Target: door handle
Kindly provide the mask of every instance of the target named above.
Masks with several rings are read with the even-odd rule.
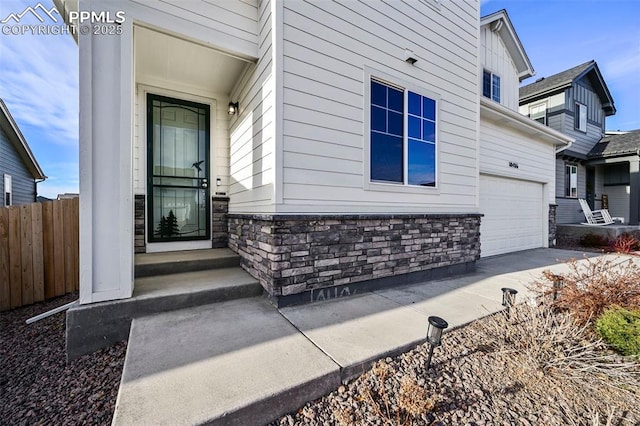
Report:
[[[203,188],[207,188],[208,186],[208,181],[205,177],[204,179],[202,179],[201,187]]]

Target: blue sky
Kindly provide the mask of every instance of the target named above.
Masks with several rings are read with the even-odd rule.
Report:
[[[612,94],[618,112],[615,116],[607,118],[607,130],[627,130],[640,128],[640,0],[481,0],[481,11],[483,15],[506,8],[536,72],[536,76],[524,82],[529,83],[538,78],[556,73],[592,59],[597,61]],[[78,192],[78,100],[77,47],[70,35],[53,35],[41,36],[0,34],[0,96],[4,99],[49,179],[39,185],[39,195],[54,197],[60,192]],[[29,6],[35,6],[38,0],[0,0],[0,21],[11,13],[19,13]],[[53,6],[52,0],[41,0],[48,9]],[[24,18],[28,23],[39,24],[34,18]]]

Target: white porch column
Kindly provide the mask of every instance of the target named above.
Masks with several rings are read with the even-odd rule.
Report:
[[[640,158],[635,157],[629,161],[630,173],[630,191],[629,214],[629,224],[634,225],[638,225],[640,218],[639,212],[640,204]]]
[[[133,127],[133,33],[131,20],[127,19],[122,25],[122,35],[103,35],[79,34],[80,148],[79,157],[80,179],[80,304],[131,297],[133,289],[133,176],[132,159]],[[80,10],[109,11],[109,4],[104,2],[80,0]]]

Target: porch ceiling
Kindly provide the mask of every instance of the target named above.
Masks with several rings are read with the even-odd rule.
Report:
[[[173,83],[216,94],[229,94],[239,78],[248,62],[206,46],[144,27],[136,26],[134,30],[136,81],[147,84],[158,85],[164,82]]]

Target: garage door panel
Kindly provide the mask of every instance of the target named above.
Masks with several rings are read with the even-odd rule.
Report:
[[[538,183],[487,175],[480,175],[480,211],[484,215],[481,221],[481,253],[483,257],[539,247],[543,247],[543,185]]]

